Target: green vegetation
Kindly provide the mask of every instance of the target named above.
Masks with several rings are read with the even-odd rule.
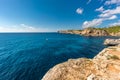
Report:
[[[112,58],[111,59],[119,60],[119,57],[115,55],[110,57]]]
[[[109,33],[116,33],[120,32],[120,26],[111,26],[113,27],[103,28],[104,29]]]
[[[114,26],[108,27],[100,28],[90,27],[85,29],[87,29],[100,30],[105,30],[109,33],[111,34],[112,33],[116,33],[120,32],[120,25],[118,26]],[[74,30],[70,29],[72,30],[66,30],[69,32],[73,32],[74,33],[76,31],[81,32],[83,30]]]
[[[120,32],[120,26],[111,26],[113,27],[101,28],[95,28],[91,27],[93,28],[89,28],[87,29],[92,29],[101,30],[105,30],[109,33],[116,33]]]
[[[108,61],[110,59],[119,60],[119,57],[115,55],[112,56],[108,55],[107,57]]]

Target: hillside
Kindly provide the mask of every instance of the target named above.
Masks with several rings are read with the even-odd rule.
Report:
[[[81,30],[65,30],[57,31],[60,33],[65,33],[74,34],[78,34],[86,36],[120,36],[120,26],[110,26],[112,27],[100,28],[88,28]]]
[[[98,29],[105,30],[109,33],[116,33],[120,32],[120,26],[111,26],[113,27],[103,28],[95,28]]]

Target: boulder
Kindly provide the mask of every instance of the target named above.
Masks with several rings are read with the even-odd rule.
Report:
[[[107,39],[104,41],[104,45],[111,46],[116,46],[120,44],[120,39]]]

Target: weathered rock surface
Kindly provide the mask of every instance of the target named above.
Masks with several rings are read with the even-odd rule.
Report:
[[[49,71],[48,72],[44,77],[42,80],[82,80],[86,79],[87,76],[90,75],[91,72],[94,72],[94,67],[93,66],[94,64],[91,60],[87,59],[82,58],[78,59],[73,59],[67,60],[69,61],[61,64],[59,64],[57,65]]]
[[[120,44],[120,39],[106,39],[104,43],[104,45],[111,46],[116,46]]]
[[[92,59],[81,58],[77,59],[71,59],[66,62],[56,65],[56,66],[49,70],[43,78],[42,80],[120,80],[120,47],[116,46],[112,47],[109,47],[100,52],[99,54]]]

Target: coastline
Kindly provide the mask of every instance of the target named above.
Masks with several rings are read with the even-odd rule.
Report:
[[[76,34],[84,36],[120,36],[120,26],[112,26],[114,27],[102,28],[88,28],[81,30],[59,30],[58,33],[71,34]]]
[[[42,80],[119,80],[120,78],[120,46],[111,46],[109,47],[104,49],[97,55],[92,59],[83,58],[75,59],[69,59],[67,62],[61,63],[55,66],[46,73]]]

